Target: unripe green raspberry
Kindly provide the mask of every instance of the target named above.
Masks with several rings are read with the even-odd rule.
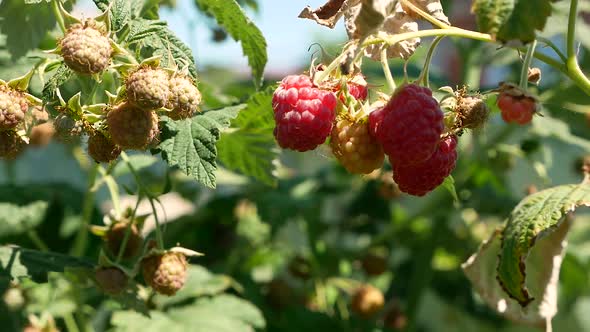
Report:
[[[18,124],[22,123],[29,106],[25,98],[22,93],[11,88],[5,85],[0,85],[0,130],[5,130],[14,129]]]
[[[117,295],[124,291],[127,286],[129,277],[122,271],[118,268],[114,267],[99,267],[95,272],[95,279],[99,287],[106,293],[110,295]]]
[[[100,132],[97,132],[89,136],[88,143],[88,154],[98,163],[104,162],[107,163],[116,159],[117,159],[121,152],[121,149],[113,143],[111,139],[110,139]]]
[[[167,252],[162,254],[153,254],[144,258],[141,263],[143,277],[147,284],[151,286],[158,293],[170,296],[174,294],[183,287],[187,276],[187,260],[184,254],[176,252]]]
[[[341,163],[350,173],[361,174],[368,174],[382,166],[384,159],[384,153],[381,146],[369,133],[369,127],[367,122],[353,122],[347,119],[339,119],[332,130],[331,139],[330,143],[333,153]]]
[[[17,133],[13,131],[0,131],[0,158],[9,159],[15,159],[22,151],[25,146],[25,143]]]
[[[145,111],[127,103],[122,103],[107,113],[107,121],[109,133],[113,142],[123,149],[136,149],[141,150],[146,148],[151,144],[156,141],[159,133],[158,122],[158,118],[154,111]]]
[[[58,114],[53,123],[56,133],[57,138],[62,141],[66,142],[70,142],[76,139],[82,134],[83,130],[83,125],[81,121],[77,121],[72,119],[64,114]]]
[[[170,100],[168,106],[172,111],[167,114],[170,118],[177,120],[192,117],[199,109],[199,105],[201,101],[201,94],[198,89],[188,77],[177,76],[170,79]]]
[[[142,67],[129,75],[126,80],[126,91],[128,101],[133,105],[146,111],[157,109],[163,107],[167,104],[170,95],[169,78],[169,74],[165,71],[158,68]]]
[[[78,23],[71,26],[59,43],[61,52],[65,63],[68,67],[76,72],[84,74],[93,74],[101,72],[106,69],[109,65],[113,51],[109,38],[104,35],[100,30],[95,27],[95,22],[90,20],[82,24]]]

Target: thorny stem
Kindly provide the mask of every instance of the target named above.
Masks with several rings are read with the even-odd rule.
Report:
[[[91,221],[93,211],[94,207],[95,190],[93,190],[94,184],[96,180],[98,172],[98,168],[99,164],[95,164],[91,166],[88,176],[88,182],[86,194],[83,204],[82,217],[82,223],[81,223],[73,246],[71,250],[71,254],[75,256],[82,256],[86,250],[88,234],[88,227]]]
[[[394,80],[390,69],[388,60],[387,55],[387,49],[385,46],[381,51],[381,59],[380,59],[387,83],[390,90],[390,94],[394,92],[396,88],[396,84]]]
[[[164,249],[164,244],[162,232],[160,223],[157,215],[157,211],[155,207],[151,193],[144,187],[142,183],[139,175],[133,166],[130,162],[128,157],[126,153],[122,151],[121,155],[122,159],[126,163],[135,179],[136,183],[138,187],[140,197],[143,192],[148,199],[152,208],[152,211],[154,215],[156,230],[155,228],[156,234],[156,238],[158,249]]]
[[[535,50],[537,43],[535,39],[528,47],[522,67],[520,77],[519,87],[524,90],[526,90],[528,85],[528,75],[529,69],[533,59]]]

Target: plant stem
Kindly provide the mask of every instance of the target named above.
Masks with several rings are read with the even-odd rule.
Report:
[[[56,20],[62,32],[65,33],[67,30],[65,24],[65,22],[60,10],[58,2],[59,0],[53,0],[52,3],[52,9],[56,18]]]
[[[139,175],[130,162],[128,156],[125,152],[122,152],[121,155],[122,160],[126,163],[131,172],[135,179],[136,183],[138,187],[139,197],[143,192],[148,199],[152,208],[152,211],[154,215],[155,223],[156,238],[158,249],[164,249],[164,244],[163,237],[161,228],[157,214],[157,211],[153,202],[153,198],[150,192],[144,187],[142,183]]]
[[[436,48],[441,41],[444,37],[445,36],[438,36],[432,42],[426,57],[423,69],[421,74],[418,80],[419,84],[421,82],[425,85],[423,86],[429,87],[429,70],[432,57]]]
[[[526,90],[528,86],[528,72],[533,59],[537,42],[535,39],[528,47],[522,67],[520,77],[519,87],[524,90]]]
[[[49,248],[45,243],[39,236],[36,230],[32,229],[27,232],[27,235],[29,238],[35,245],[39,250],[45,252],[49,251]]]
[[[80,332],[80,331],[77,325],[74,317],[73,314],[69,313],[69,314],[64,315],[63,319],[67,329],[70,332]]]
[[[578,0],[571,0],[571,2],[568,22],[567,41],[567,60],[566,65],[569,77],[582,89],[590,96],[590,79],[584,74],[579,65],[577,58],[577,54],[575,44],[575,36],[578,4]]]
[[[89,170],[88,179],[87,190],[85,198],[84,198],[82,214],[82,222],[80,226],[73,246],[71,250],[71,254],[75,256],[82,256],[86,250],[88,234],[88,227],[91,221],[92,217],[92,213],[94,209],[95,200],[95,190],[92,189],[97,177],[99,164],[93,164]]]
[[[567,58],[565,54],[549,39],[541,36],[537,36],[537,38],[536,38],[538,41],[543,43],[551,48],[559,57],[564,63],[567,61]]]
[[[392,93],[394,92],[396,88],[396,84],[394,80],[390,69],[388,60],[387,55],[387,48],[384,47],[381,51],[381,61],[382,67],[388,86],[390,90],[389,92]]]

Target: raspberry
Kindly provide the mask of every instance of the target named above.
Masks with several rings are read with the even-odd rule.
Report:
[[[516,123],[522,125],[530,123],[537,107],[534,99],[526,97],[519,97],[508,94],[501,93],[498,98],[497,103],[498,107],[500,108],[503,120],[508,123]]]
[[[368,122],[369,124],[369,132],[375,139],[377,136],[378,129],[383,120],[385,116],[386,112],[384,108],[378,108],[369,114]]]
[[[0,158],[9,159],[15,159],[22,151],[25,145],[24,141],[21,138],[16,132],[12,131],[0,131]]]
[[[158,118],[154,111],[144,111],[127,103],[124,103],[119,105],[112,110],[108,112],[107,117],[108,128],[112,141],[123,149],[145,149],[156,140],[159,133],[158,122]]]
[[[126,88],[127,98],[131,104],[146,111],[157,109],[163,107],[167,104],[170,93],[170,81],[168,73],[162,69],[147,67],[141,67],[129,75],[126,80]]]
[[[414,196],[422,196],[439,186],[455,167],[457,158],[457,154],[456,150],[457,140],[456,136],[449,136],[440,142],[434,154],[426,161],[418,164],[408,165],[400,165],[392,161],[393,171],[393,179],[398,185],[401,191]]]
[[[99,267],[95,272],[95,279],[99,287],[106,293],[110,295],[117,295],[124,291],[127,286],[128,281],[128,277],[123,271],[118,268],[114,267]]]
[[[335,114],[335,109],[337,102],[335,95],[329,91],[321,90],[314,86],[310,78],[304,75],[291,75],[284,78],[274,94],[272,104],[276,125],[274,132],[275,137],[282,148],[296,150],[301,152],[315,149],[319,145],[323,143],[331,132]]]
[[[84,74],[93,74],[101,72],[108,67],[113,53],[109,38],[104,35],[100,30],[96,28],[96,22],[89,20],[82,24],[75,24],[70,27],[59,43],[62,55],[65,63],[68,67],[76,72]]]
[[[368,119],[372,122],[370,126],[375,133],[376,138],[382,145],[385,152],[389,157],[392,163],[399,165],[407,165],[420,163],[429,159],[436,149],[439,140],[444,128],[443,114],[437,102],[433,97],[430,89],[413,84],[409,84],[400,88],[380,112],[385,114],[377,113]]]
[[[387,269],[387,255],[383,252],[370,252],[363,257],[361,261],[361,265],[366,274],[370,276],[377,276],[383,274]]]
[[[11,88],[5,85],[0,85],[0,130],[4,130],[13,129],[24,120],[28,108],[28,104],[22,93]]]
[[[89,137],[88,142],[88,153],[97,163],[104,162],[106,163],[117,159],[121,152],[121,149],[113,143],[110,139],[100,132],[96,132]]]
[[[46,122],[35,126],[31,129],[31,133],[29,136],[29,144],[38,147],[42,147],[48,145],[55,133],[54,125],[50,122]]]
[[[115,258],[118,255],[126,234],[129,223],[129,220],[124,222],[117,222],[113,223],[107,232],[105,237],[106,243],[106,247]],[[133,258],[139,254],[142,248],[143,242],[143,238],[135,224],[132,224],[125,248],[123,251],[122,258],[127,259]]]
[[[357,100],[363,101],[367,99],[368,94],[368,90],[366,85],[363,85],[358,83],[352,82],[348,82],[347,84],[349,93]]]
[[[53,125],[55,129],[57,138],[61,140],[61,141],[70,142],[81,135],[83,131],[83,125],[82,121],[77,121],[72,119],[64,114],[59,114],[55,119]]]
[[[384,158],[383,150],[381,146],[369,133],[369,126],[367,122],[352,122],[347,119],[339,119],[332,130],[331,139],[330,143],[333,153],[341,163],[350,173],[361,174],[367,174],[382,166]]]
[[[485,123],[489,115],[490,111],[486,104],[480,97],[475,96],[459,97],[457,101],[457,106],[455,111],[459,114],[459,118],[461,119],[461,126],[465,128],[475,129],[478,128]]]
[[[170,118],[177,120],[192,117],[199,109],[199,105],[201,101],[201,93],[188,77],[174,77],[170,79],[170,96],[169,107],[172,111],[167,114]]]
[[[187,261],[184,254],[176,252],[166,252],[162,254],[153,254],[144,258],[141,263],[143,277],[146,282],[158,293],[171,296],[183,287],[187,276]]]
[[[372,316],[382,309],[384,305],[384,296],[380,290],[370,285],[364,285],[355,291],[352,299],[351,306],[352,311],[364,317],[368,317]]]

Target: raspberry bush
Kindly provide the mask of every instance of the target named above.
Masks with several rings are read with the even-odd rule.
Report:
[[[444,0],[325,1],[320,7],[304,7],[298,15],[282,2],[266,0],[197,0],[183,3],[163,0],[95,0],[93,13],[86,2],[49,0],[45,1],[0,1],[0,321],[3,331],[149,331],[154,330],[223,332],[370,331],[590,331],[584,312],[589,299],[586,211],[578,207],[590,206],[590,78],[589,5],[581,0],[450,1]],[[316,44],[306,28],[316,23],[324,27]],[[233,48],[215,44],[237,43],[243,52],[234,55]],[[248,63],[249,71],[228,64]],[[299,63],[289,60],[307,51]]]

